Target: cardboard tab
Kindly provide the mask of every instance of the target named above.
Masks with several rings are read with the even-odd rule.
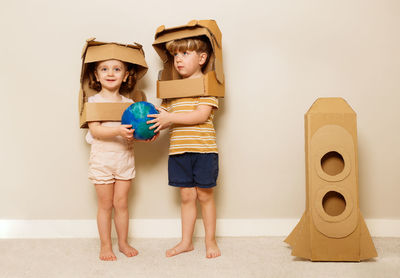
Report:
[[[183,97],[188,95],[193,96],[209,96],[224,97],[225,93],[225,83],[223,67],[222,50],[222,36],[217,24],[214,20],[191,20],[186,25],[168,28],[163,25],[157,28],[153,45],[154,48],[162,60],[164,65],[162,72],[159,76],[157,88],[157,96],[160,98],[172,98]],[[173,56],[166,50],[165,45],[169,41],[194,37],[203,36],[209,40],[212,50],[209,56],[208,62],[203,68],[204,78],[203,82],[186,82],[191,85],[185,89],[189,92],[183,93],[182,86],[183,82],[180,82],[180,77],[173,64]]]
[[[163,32],[165,29],[165,25],[163,25],[159,26],[156,30],[156,37],[157,35],[157,34]]]
[[[305,116],[306,186],[306,210],[298,224],[285,241],[292,246],[292,255],[309,259],[313,261],[358,261],[368,259],[377,256],[376,250],[359,209],[358,188],[358,164],[356,114],[343,98],[320,98],[315,101]]]
[[[188,22],[187,26],[193,27],[197,25],[198,24],[198,20],[192,20]]]

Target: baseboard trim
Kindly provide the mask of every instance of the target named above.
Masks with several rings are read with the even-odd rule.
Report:
[[[0,219],[0,239],[15,238],[97,238],[98,236],[96,221],[92,219],[88,220],[14,220]],[[287,236],[293,229],[300,219],[217,219],[217,236],[236,237],[277,236]],[[180,219],[130,219],[129,237],[141,238],[178,238],[181,234]],[[400,219],[366,219],[367,226],[372,236],[377,237],[400,237]],[[202,220],[196,220],[196,227],[194,236],[200,237],[204,236],[204,230]],[[113,227],[113,235],[115,238],[115,230]]]

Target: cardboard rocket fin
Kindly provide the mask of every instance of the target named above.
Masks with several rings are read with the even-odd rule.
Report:
[[[377,252],[374,245],[370,234],[363,217],[360,211],[360,223],[359,221],[360,229],[360,260],[366,260],[378,256]]]
[[[307,212],[305,212],[298,223],[294,229],[284,241],[285,242],[289,244],[292,248],[292,255],[295,256],[310,259],[311,255],[309,245],[309,235],[308,237],[309,232],[307,230],[309,225],[308,221],[309,217]]]

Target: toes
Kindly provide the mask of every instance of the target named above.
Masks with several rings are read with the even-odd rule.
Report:
[[[127,256],[128,257],[133,257],[139,254],[139,252],[135,249],[132,247],[130,248],[125,249],[121,248],[120,251],[121,252]]]
[[[138,253],[139,252],[132,251],[130,253],[129,251],[128,257],[133,257],[137,255]]]
[[[170,249],[166,251],[166,255],[167,257],[171,257],[175,255],[176,254],[176,250],[174,249]]]
[[[220,256],[221,255],[220,251],[210,251],[206,253],[206,257],[209,258],[215,258]]]
[[[100,260],[105,261],[115,261],[117,259],[116,256],[110,255],[101,255],[103,256],[99,256]]]

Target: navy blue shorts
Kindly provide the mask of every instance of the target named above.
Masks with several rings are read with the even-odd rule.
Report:
[[[218,165],[218,153],[182,153],[184,154],[171,155],[169,156],[168,165],[169,185],[179,187],[191,187],[210,188],[216,186],[219,168]]]

